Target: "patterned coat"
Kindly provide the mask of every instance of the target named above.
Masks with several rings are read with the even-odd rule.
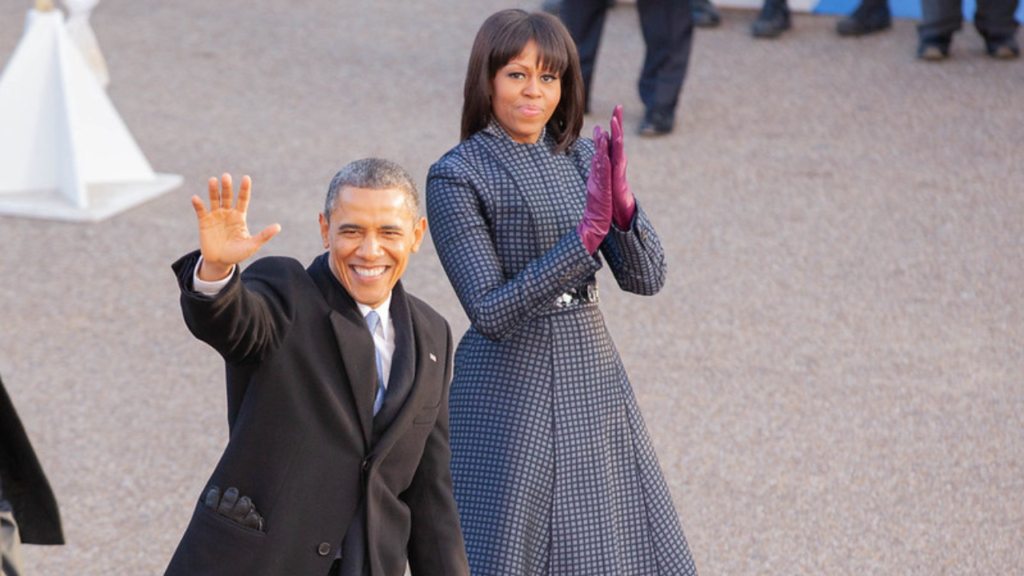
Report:
[[[473,575],[688,575],[697,573],[633,393],[596,301],[595,273],[602,266],[600,257],[589,255],[575,230],[582,216],[593,141],[581,138],[570,154],[553,154],[554,139],[545,133],[536,144],[518,144],[494,123],[444,155],[429,171],[426,195],[431,231],[441,262],[472,324],[457,348],[450,400],[452,472],[471,571]],[[613,227],[600,249],[621,289],[644,295],[655,294],[663,284],[665,266],[660,242],[640,207],[628,232]]]

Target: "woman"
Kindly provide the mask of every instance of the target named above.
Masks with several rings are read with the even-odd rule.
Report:
[[[600,250],[621,288],[644,295],[656,293],[664,281],[663,254],[653,228],[635,202],[625,179],[620,107],[613,114],[610,135],[597,128],[594,141],[579,139],[583,116],[583,89],[575,47],[565,28],[552,16],[507,9],[488,18],[478,33],[467,69],[461,143],[431,167],[427,185],[427,206],[434,242],[447,274],[472,324],[457,349],[450,399],[452,470],[471,571],[475,575],[695,575],[694,565],[628,380],[600,314],[594,275],[601,266]]]

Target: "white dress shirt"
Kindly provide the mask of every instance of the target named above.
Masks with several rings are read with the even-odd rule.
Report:
[[[357,302],[358,308],[365,321],[365,317],[371,310],[376,311],[380,319],[376,331],[373,335],[375,345],[380,355],[383,374],[381,375],[385,390],[388,386],[389,377],[393,357],[396,346],[393,322],[389,312],[392,296],[390,292],[385,301],[375,308]],[[227,276],[222,280],[211,282],[201,280],[198,276],[198,271],[202,262],[201,255],[193,274],[193,291],[208,296],[215,296],[227,285],[235,269],[233,267]]]

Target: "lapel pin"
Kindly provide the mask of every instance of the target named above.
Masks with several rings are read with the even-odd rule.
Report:
[[[436,362],[437,360],[436,356],[432,353],[430,353],[429,356],[431,360],[431,361]]]

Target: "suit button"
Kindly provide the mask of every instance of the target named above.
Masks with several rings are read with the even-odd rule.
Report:
[[[371,464],[371,459],[370,457],[366,457],[362,462],[361,467],[362,472],[367,473],[370,468]]]
[[[324,542],[318,545],[317,551],[320,556],[326,556],[330,554],[331,550],[331,546],[328,542]]]

